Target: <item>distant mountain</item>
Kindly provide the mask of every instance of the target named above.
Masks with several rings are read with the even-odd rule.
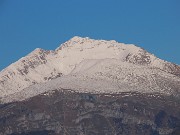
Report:
[[[48,51],[38,48],[29,54],[6,68],[0,72],[0,135],[19,135],[52,134],[57,135],[61,134],[84,135],[112,135],[171,135],[179,134],[180,130],[180,66],[160,59],[143,49],[134,45],[119,43],[113,40],[109,41],[78,37],[76,36],[61,45],[55,50]]]

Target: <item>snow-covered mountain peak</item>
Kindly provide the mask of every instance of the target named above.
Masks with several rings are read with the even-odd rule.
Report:
[[[75,55],[79,55],[80,54],[84,59],[87,58],[85,55],[88,55],[89,52],[90,56],[88,56],[88,60],[90,58],[96,59],[113,58],[119,59],[123,61],[126,61],[131,63],[144,65],[151,64],[156,58],[155,56],[149,53],[143,49],[132,44],[129,44],[119,43],[114,40],[97,40],[91,39],[87,37],[84,38],[76,36],[74,37],[61,45],[61,46],[56,49],[56,52],[59,54],[66,52],[75,52],[79,53]]]
[[[117,41],[113,40],[98,40],[92,39],[88,37],[84,37],[84,38],[82,37],[76,36],[72,38],[66,42],[60,45],[56,50],[57,53],[58,51],[67,48],[65,49],[70,49],[74,48],[82,50],[82,49],[86,49],[101,48],[99,47],[104,48],[113,48],[115,50],[123,50],[132,54],[136,53],[140,50],[142,50],[141,48],[136,46],[132,44],[130,44],[118,43]],[[104,53],[106,53],[105,51]]]
[[[121,62],[130,63],[135,66],[136,65],[141,66],[145,66],[145,68],[157,68],[162,70],[165,72],[179,76],[180,76],[180,68],[179,66],[162,60],[149,53],[143,49],[132,44],[119,43],[113,40],[108,41],[106,40],[97,40],[91,39],[87,37],[84,38],[76,36],[62,44],[54,51],[50,51],[39,48],[36,49],[26,56],[22,58],[5,69],[0,72],[0,95],[3,96],[17,92],[32,85],[47,82],[53,79],[66,75],[70,74],[74,69],[79,69],[78,66],[81,66],[82,61],[87,60],[87,65],[94,66],[94,63],[88,60],[92,59],[97,60],[95,63],[99,65],[98,60],[108,59],[115,59]]]

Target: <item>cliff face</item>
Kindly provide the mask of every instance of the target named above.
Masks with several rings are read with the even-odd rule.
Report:
[[[47,92],[24,101],[17,102],[5,104],[0,104],[0,135],[60,135],[64,134],[69,135],[180,135],[180,110],[179,99],[173,98],[169,96],[165,96],[158,94],[142,94],[134,92],[129,92],[117,94],[97,94],[81,93],[77,93],[71,90],[54,90],[50,92]]]

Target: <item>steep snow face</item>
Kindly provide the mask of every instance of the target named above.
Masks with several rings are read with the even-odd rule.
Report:
[[[38,48],[31,53],[12,64],[8,67],[0,72],[0,95],[1,97],[18,92],[32,85],[46,82],[51,80],[62,76],[67,75],[72,72],[77,72],[77,71],[81,72],[88,67],[92,67],[100,62],[99,61],[88,61],[90,59],[95,59],[99,60],[106,59],[115,59],[121,62],[128,63],[132,63],[132,66],[137,66],[135,65],[146,67],[144,68],[156,67],[166,72],[174,74],[180,77],[180,67],[176,65],[166,62],[157,58],[153,55],[140,48],[136,46],[131,44],[127,44],[119,43],[113,40],[109,41],[103,40],[95,40],[87,38],[75,37],[61,45],[54,51],[47,51]],[[87,59],[88,63],[82,65],[81,61],[86,61]],[[129,65],[127,65],[127,72]],[[82,67],[80,71],[79,67]]]

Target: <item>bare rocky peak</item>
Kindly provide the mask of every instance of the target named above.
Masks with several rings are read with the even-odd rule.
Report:
[[[178,76],[180,76],[180,66],[170,63],[160,59],[149,53],[143,49],[132,44],[119,43],[113,40],[108,41],[104,40],[97,40],[91,39],[87,37],[84,38],[76,36],[66,42],[60,45],[57,49],[53,51],[49,51],[38,48],[26,56],[22,58],[16,62],[12,64],[0,72],[0,95],[3,96],[17,92],[32,85],[46,82],[59,77],[70,74],[73,70],[75,68],[84,60],[95,59],[115,59],[119,60],[123,62],[131,63],[135,65],[154,67],[159,69],[165,72]]]

